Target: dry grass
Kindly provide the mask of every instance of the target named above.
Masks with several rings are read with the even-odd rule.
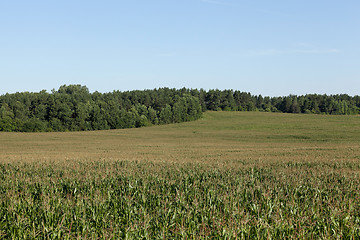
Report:
[[[248,112],[207,112],[202,120],[193,122],[136,129],[84,132],[52,133],[0,133],[0,162],[62,161],[72,159],[79,159],[91,161],[101,159],[149,161],[162,162],[172,162],[227,163],[236,163],[240,161],[253,161],[262,164],[275,161],[311,161],[324,160],[328,161],[351,160],[357,161],[360,157],[360,116],[296,115],[286,114]]]

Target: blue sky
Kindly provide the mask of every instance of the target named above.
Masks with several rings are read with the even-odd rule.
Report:
[[[246,0],[103,0],[63,0],[59,1],[51,0],[13,0],[0,2],[0,94],[22,91],[35,91],[56,89],[63,84],[84,84],[92,91],[109,92],[115,90],[151,89],[162,87],[178,88],[231,89],[272,96],[285,96],[291,94],[322,93],[331,94],[346,93],[352,95],[360,95],[360,1],[356,0]]]

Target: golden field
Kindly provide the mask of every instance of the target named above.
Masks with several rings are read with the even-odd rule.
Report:
[[[0,158],[2,162],[33,161],[60,161],[73,159],[94,160],[98,159],[178,162],[221,163],[229,163],[236,164],[243,161],[251,161],[257,164],[264,164],[274,161],[313,161],[317,160],[336,161],[357,161],[360,157],[360,116],[299,115],[292,114],[250,112],[207,112],[200,121],[149,127],[145,128],[102,131],[53,133],[0,133]]]

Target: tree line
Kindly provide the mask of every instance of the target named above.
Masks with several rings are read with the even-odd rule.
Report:
[[[0,131],[16,131],[29,132],[52,131],[74,131],[131,128],[160,124],[177,123],[199,119],[202,115],[202,111],[199,99],[189,94],[185,91],[173,89],[164,88],[152,90],[123,92],[117,91],[110,93],[100,93],[98,92],[90,93],[86,86],[76,85],[63,85],[56,91],[48,93],[44,90],[38,93],[32,93],[26,92],[11,94],[7,94],[0,96]]]
[[[95,92],[91,94],[86,86],[76,85],[63,85],[57,90],[52,90],[50,94],[44,90],[37,93],[22,92],[22,93],[7,94],[0,96],[0,131],[16,131],[29,132],[52,131],[73,131],[96,130],[130,128],[162,124],[177,123],[199,119],[204,111],[260,111],[289,113],[340,114],[360,114],[360,96],[352,97],[346,94],[336,95],[326,95],[310,94],[301,96],[291,95],[284,97],[266,97],[251,95],[250,93],[231,90],[215,90],[179,89],[161,88],[152,90],[134,91],[103,93]]]
[[[289,113],[326,114],[341,115],[360,114],[360,96],[355,96],[353,97],[346,94],[330,95],[309,94],[300,96],[292,95],[281,97],[264,97],[260,95],[256,96],[249,93],[230,90],[208,90],[201,99],[202,105],[206,107],[207,110],[238,111],[257,111],[276,112]]]

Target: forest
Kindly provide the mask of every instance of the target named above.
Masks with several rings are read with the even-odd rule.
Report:
[[[227,90],[181,89],[162,88],[150,90],[116,91],[108,93],[90,92],[86,86],[78,85],[63,85],[57,90],[52,90],[50,94],[44,90],[37,93],[27,92],[19,92],[12,94],[5,94],[0,96],[0,131],[15,132],[76,131],[132,128],[153,125],[184,122],[199,119],[204,111],[258,111],[292,113],[321,114],[328,114],[343,115],[360,113],[360,96],[350,96],[346,94],[332,95],[309,94],[300,96],[292,95],[281,97],[264,97],[260,95],[256,96],[246,92]]]

